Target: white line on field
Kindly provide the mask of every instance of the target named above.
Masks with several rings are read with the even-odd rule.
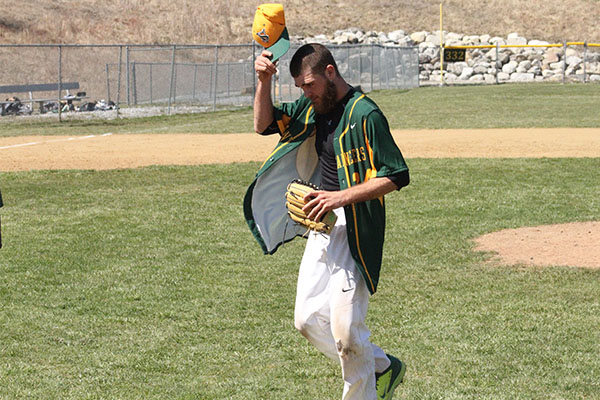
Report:
[[[79,137],[73,137],[43,141],[35,142],[23,143],[5,146],[0,146],[0,150],[5,149],[15,148],[35,145],[47,143],[52,143],[68,141],[89,139],[97,137],[104,137],[112,135],[112,133],[106,133],[99,135],[91,135]]]

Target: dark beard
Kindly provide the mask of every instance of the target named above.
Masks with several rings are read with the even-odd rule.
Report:
[[[319,104],[315,104],[313,103],[316,114],[326,114],[333,110],[336,104],[337,91],[334,83],[328,80],[326,87],[325,92],[321,98]]]

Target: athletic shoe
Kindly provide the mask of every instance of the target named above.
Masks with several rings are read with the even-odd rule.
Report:
[[[376,384],[378,400],[391,400],[395,389],[403,380],[406,370],[406,364],[395,357],[388,354],[391,364],[385,371],[379,374],[376,374]]]

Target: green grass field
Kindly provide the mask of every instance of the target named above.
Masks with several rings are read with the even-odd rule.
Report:
[[[303,239],[296,239],[271,256],[264,256],[247,228],[242,215],[242,199],[259,163],[178,167],[149,167],[130,170],[1,172],[0,183],[5,207],[0,209],[4,247],[0,253],[0,399],[274,399],[305,400],[341,398],[340,369],[315,350],[293,327],[293,308],[298,264],[303,250]],[[600,158],[570,159],[409,159],[412,185],[387,197],[388,229],[379,293],[372,297],[368,319],[374,342],[408,362],[408,372],[394,399],[600,399],[600,271],[561,267],[536,268],[487,264],[490,255],[474,252],[471,238],[503,228],[600,219]],[[391,111],[395,100],[408,99],[401,107],[428,116],[421,103],[436,88],[400,93],[375,93],[383,108]],[[576,85],[554,87],[559,94],[572,88],[584,91],[565,97],[565,106],[598,100],[598,89]],[[162,129],[170,119],[114,122],[126,131]],[[230,131],[245,131],[249,110],[241,110],[238,123],[233,112],[213,115],[212,126],[221,115],[233,122]],[[474,113],[465,117],[473,127],[483,127],[502,118]],[[476,105],[490,92],[483,88],[454,88],[457,97],[466,90]],[[505,125],[536,126],[542,120],[519,113]],[[13,125],[4,136],[30,133],[30,128]],[[390,111],[393,128],[410,117]],[[174,117],[175,125],[186,118],[208,124],[208,116]],[[78,132],[77,126],[65,124],[66,134]],[[557,126],[572,126],[576,122],[564,118]],[[599,121],[590,119],[585,124],[598,126]],[[50,127],[56,135],[64,128]],[[493,89],[510,91],[508,85]],[[98,124],[80,128],[99,129]]]

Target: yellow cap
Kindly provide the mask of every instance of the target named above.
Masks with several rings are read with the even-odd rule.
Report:
[[[252,34],[255,41],[273,53],[272,61],[276,61],[287,52],[290,46],[288,32],[285,26],[285,21],[283,5],[279,4],[263,4],[257,7],[253,24]]]

